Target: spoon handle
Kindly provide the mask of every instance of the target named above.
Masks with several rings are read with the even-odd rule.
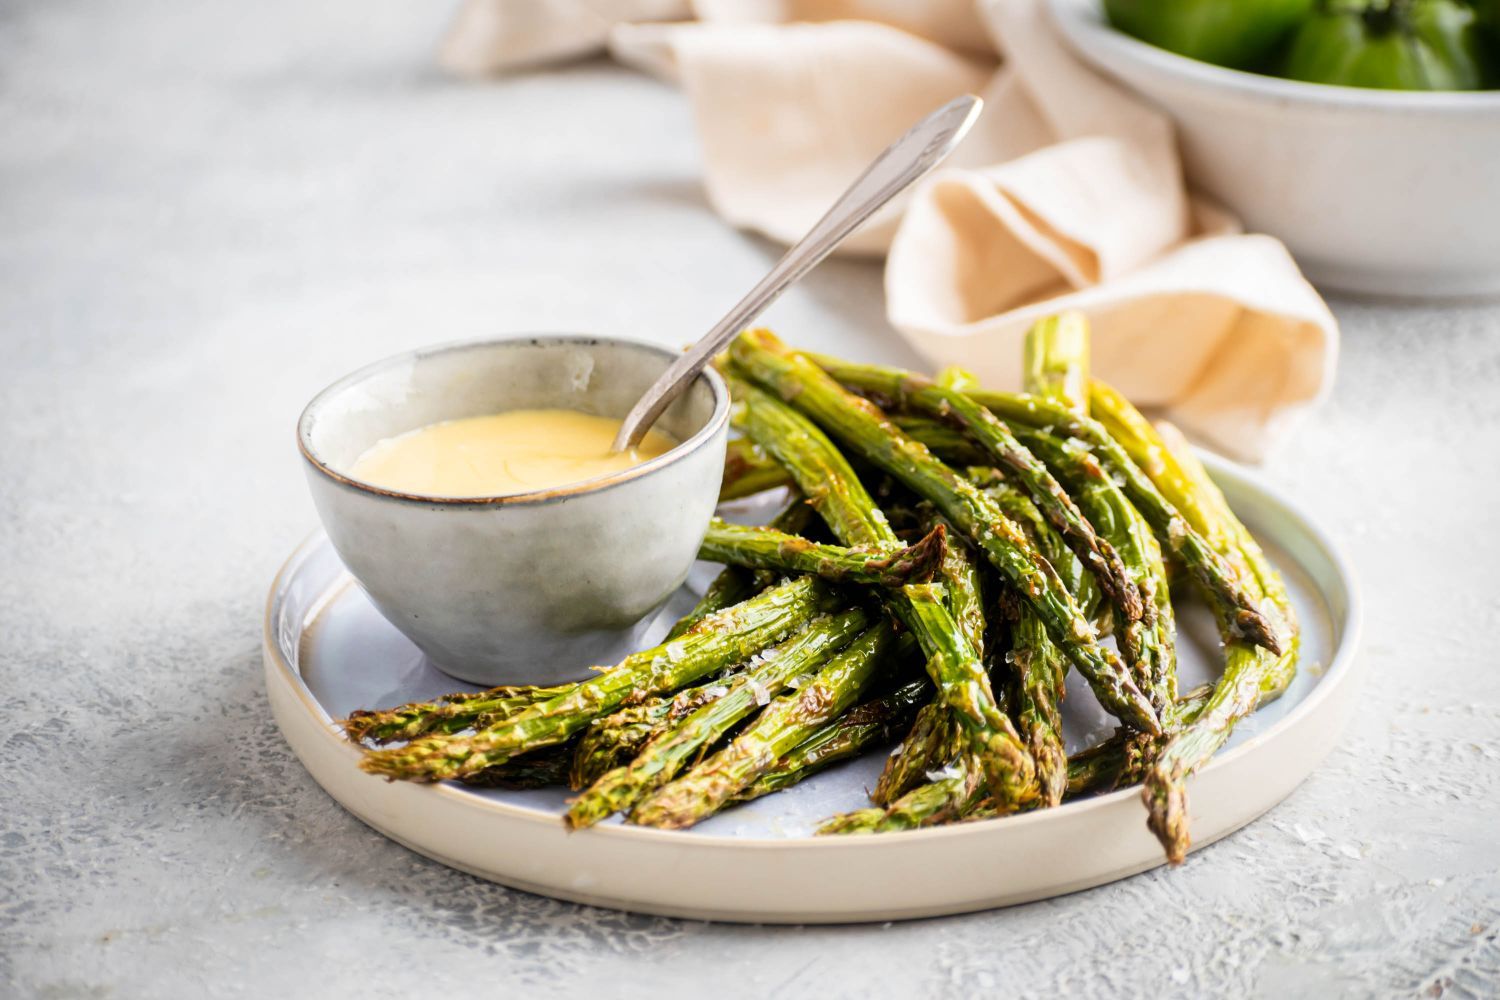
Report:
[[[617,451],[635,446],[670,403],[730,340],[793,284],[825,258],[862,222],[944,159],[963,137],[983,106],[977,96],[966,95],[951,101],[919,122],[876,159],[799,242],[792,246],[772,269],[711,331],[674,362],[640,399],[625,418],[612,447]]]

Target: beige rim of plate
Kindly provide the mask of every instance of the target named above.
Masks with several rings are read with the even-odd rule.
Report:
[[[264,657],[268,695],[277,724],[311,775],[339,803],[378,832],[443,864],[508,886],[576,902],[641,912],[700,919],[780,923],[881,921],[966,912],[1047,898],[1116,880],[1163,864],[1161,848],[1146,829],[1138,789],[1127,789],[1020,816],[902,833],[855,837],[753,838],[691,834],[615,824],[570,834],[556,815],[471,793],[455,784],[423,785],[381,781],[357,769],[359,750],[348,743],[281,649],[317,618],[319,599],[300,623],[273,622],[272,609],[309,557],[328,544],[320,532],[299,547],[276,577],[267,606]],[[1212,473],[1243,517],[1301,568],[1325,605],[1332,637],[1330,661],[1313,688],[1279,722],[1219,755],[1188,783],[1196,850],[1240,828],[1286,797],[1331,750],[1352,711],[1358,685],[1355,656],[1361,613],[1351,568],[1329,539],[1288,502],[1240,467],[1205,456]]]

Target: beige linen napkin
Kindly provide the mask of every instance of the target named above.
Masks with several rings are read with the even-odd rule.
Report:
[[[465,0],[440,46],[439,63],[458,75],[475,77],[603,52],[610,30],[617,24],[635,21],[680,19],[691,15],[688,0]]]
[[[567,50],[559,39],[572,38],[580,51],[594,50],[605,35],[615,57],[679,83],[692,104],[703,147],[705,182],[711,205],[731,223],[786,243],[800,237],[871,158],[922,114],[959,93],[984,95],[986,111],[945,168],[854,236],[844,252],[885,254],[888,319],[934,364],[961,363],[998,387],[1017,385],[1023,333],[1036,318],[1068,307],[1083,310],[1094,323],[1094,369],[1144,405],[1160,408],[1187,429],[1237,457],[1258,461],[1331,384],[1337,345],[1337,323],[1281,245],[1269,237],[1239,235],[1233,218],[1186,195],[1169,120],[1079,62],[1049,28],[1039,0],[932,0],[695,0],[696,23],[640,23],[643,17],[672,17],[667,0],[470,0],[444,51],[450,67],[459,35],[473,45],[479,34],[465,24],[481,6],[497,16],[548,9],[546,28],[526,27],[545,44],[519,48],[515,31],[467,61],[467,67],[505,68]]]

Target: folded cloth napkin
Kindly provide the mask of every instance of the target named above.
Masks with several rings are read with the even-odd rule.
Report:
[[[703,148],[709,202],[727,221],[785,243],[799,238],[878,152],[925,112],[966,91],[986,97],[985,112],[944,168],[876,217],[845,244],[842,252],[886,256],[887,318],[933,364],[961,364],[997,388],[1018,384],[1022,336],[1037,317],[1076,308],[1092,319],[1094,370],[1141,404],[1161,410],[1186,429],[1236,457],[1259,461],[1331,385],[1337,350],[1337,322],[1278,241],[1240,233],[1234,218],[1186,192],[1169,119],[1081,63],[1055,35],[1038,0],[772,0],[467,0],[442,51],[444,64],[465,74],[490,72],[598,50],[680,84],[692,105]],[[691,12],[696,22],[659,23]]]

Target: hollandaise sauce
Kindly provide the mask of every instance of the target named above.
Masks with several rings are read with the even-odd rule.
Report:
[[[636,448],[615,454],[610,447],[622,421],[565,409],[530,409],[440,422],[377,442],[360,456],[351,469],[352,477],[383,489],[428,496],[461,497],[499,496],[555,488],[623,471],[667,452],[678,442],[653,428]]]

